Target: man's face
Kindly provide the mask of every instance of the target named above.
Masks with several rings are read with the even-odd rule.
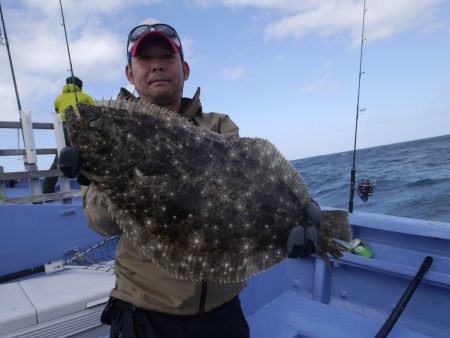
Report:
[[[189,76],[189,66],[181,59],[179,54],[172,51],[165,41],[158,38],[151,38],[141,42],[136,56],[131,58],[131,65],[126,65],[126,74],[130,83],[134,85],[141,99],[177,112],[180,106],[184,82]]]

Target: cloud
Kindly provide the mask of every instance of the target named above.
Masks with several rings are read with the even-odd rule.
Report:
[[[125,1],[119,0],[98,0],[94,1],[88,0],[78,0],[74,1],[62,0],[62,4],[65,18],[79,23],[85,22],[85,18],[98,17],[105,14],[107,15],[122,14],[124,10],[138,6],[148,6],[162,2],[162,0],[129,0]],[[33,16],[54,17],[61,19],[61,10],[58,1],[26,0],[19,1],[24,11]],[[76,21],[77,17],[80,21]]]
[[[236,80],[240,78],[244,75],[245,71],[245,67],[241,65],[229,70],[225,70],[224,73],[223,71],[225,79],[230,80]]]
[[[333,67],[333,63],[330,59],[314,69],[312,71],[313,76],[319,77],[319,79],[307,84],[301,84],[298,88],[301,92],[310,93],[316,92],[322,90],[322,89],[335,91],[338,87],[332,80],[334,71]]]
[[[285,54],[281,53],[274,55],[273,59],[279,61],[285,59]]]
[[[336,34],[343,30],[348,29],[356,17],[356,13],[353,7],[347,2],[338,3],[332,1],[321,4],[314,8],[310,8],[305,11],[301,11],[284,17],[269,24],[264,32],[267,39],[281,39],[289,37],[300,38],[310,34],[317,34],[327,36]]]
[[[332,71],[333,66],[333,62],[330,60],[328,60],[319,67],[317,71],[320,72],[324,73]]]
[[[125,45],[121,36],[115,34],[110,32],[97,30],[98,31],[89,30],[85,30],[77,40],[72,43],[73,55],[74,60],[77,60],[77,72],[82,74],[91,81],[106,82],[113,80],[118,81],[123,75],[123,71],[125,60]]]
[[[191,2],[195,3],[203,7],[207,7],[216,5],[220,5],[236,9],[243,7],[253,7],[265,9],[275,9],[281,11],[295,11],[304,10],[309,8],[314,7],[321,3],[329,1],[327,0],[261,0],[192,0]]]
[[[347,0],[307,0],[303,1],[293,0],[202,0],[197,2],[203,6],[220,5],[236,9],[237,8],[252,7],[262,9],[269,9],[273,10],[265,29],[265,39],[286,39],[291,37],[299,39],[309,36],[316,36],[327,37],[339,35],[347,36],[355,46],[360,42],[361,34],[363,7],[363,1]],[[368,11],[366,17],[366,37],[368,42],[389,37],[407,30],[415,29],[430,30],[445,26],[444,24],[436,22],[440,5],[445,4],[445,0],[423,0],[419,1],[409,0],[377,0],[366,3]]]
[[[183,52],[186,59],[190,59],[190,58],[193,54],[192,48],[193,44],[193,40],[191,38],[185,37],[183,38],[181,38],[182,48],[183,46]]]
[[[24,111],[29,107],[34,107],[42,117],[47,117],[52,108],[53,96],[60,92],[62,83],[69,74],[69,61],[60,8],[58,1],[25,0],[16,2],[14,6],[2,7],[14,69],[21,101]],[[125,62],[125,43],[123,35],[116,32],[119,24],[130,27],[135,24],[132,16],[123,16],[124,11],[136,6],[147,6],[161,1],[143,0],[129,0],[125,2],[118,0],[103,0],[91,1],[87,0],[69,1],[62,0],[72,62],[74,73],[86,83],[104,84],[123,79],[123,70]],[[6,48],[1,48],[0,67],[4,71],[0,72],[0,100],[2,108],[0,120],[17,120],[17,106]],[[112,29],[110,22],[115,22],[116,26]]]
[[[317,81],[313,83],[308,84],[299,86],[299,90],[302,92],[309,93],[316,92],[322,89],[334,89],[337,87],[331,83],[330,80],[331,75],[329,74],[325,74]]]
[[[1,80],[0,89],[1,106],[2,112],[2,120],[9,121],[13,121],[19,119],[17,103],[14,98],[14,89],[9,83],[5,84],[5,82]],[[5,70],[6,68],[1,67]]]

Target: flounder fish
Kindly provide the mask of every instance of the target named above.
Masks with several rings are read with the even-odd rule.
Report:
[[[285,250],[288,235],[293,227],[304,222],[304,208],[311,200],[306,185],[298,172],[269,141],[259,138],[240,137],[234,134],[220,134],[193,125],[186,119],[175,113],[146,102],[119,99],[97,102],[97,106],[77,104],[77,112],[70,108],[64,112],[72,146],[79,152],[81,171],[101,193],[110,213],[125,234],[145,257],[165,271],[180,279],[232,282],[241,281],[278,263],[286,257]],[[333,238],[349,240],[347,213],[341,210],[333,211],[322,211],[322,220],[319,226],[319,254],[327,261],[327,252],[338,258],[343,249]]]

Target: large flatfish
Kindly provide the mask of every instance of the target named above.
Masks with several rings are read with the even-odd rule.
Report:
[[[77,104],[78,111],[69,108],[65,113],[71,142],[80,154],[81,171],[101,194],[111,214],[126,235],[145,257],[164,270],[180,279],[200,280],[205,279],[226,282],[241,281],[276,264],[285,258],[285,248],[290,229],[304,222],[304,208],[311,200],[306,185],[298,172],[269,141],[259,138],[240,137],[234,134],[220,134],[193,125],[186,119],[175,113],[149,103],[119,99],[97,102],[97,106]],[[349,239],[347,215],[345,211],[323,212],[323,220],[319,226],[319,252],[325,260],[328,252],[339,258],[342,248],[331,238]]]

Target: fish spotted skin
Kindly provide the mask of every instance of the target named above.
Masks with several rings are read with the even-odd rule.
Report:
[[[273,266],[285,258],[285,246],[290,229],[303,221],[303,207],[311,200],[308,191],[300,175],[269,141],[258,138],[242,138],[234,134],[219,134],[203,128],[194,126],[186,119],[177,114],[143,101],[132,102],[122,99],[98,102],[97,106],[77,104],[78,112],[67,110],[66,117],[71,143],[79,151],[82,173],[91,180],[126,236],[139,248],[143,255],[164,270],[181,279],[200,280],[205,279],[224,282],[242,281],[255,274]],[[328,251],[326,244],[322,249]],[[328,243],[328,237],[322,243]]]

